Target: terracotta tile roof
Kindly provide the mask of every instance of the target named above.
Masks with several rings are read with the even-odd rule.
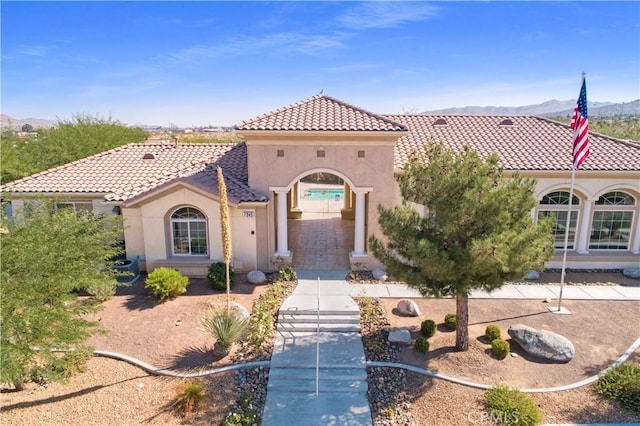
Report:
[[[266,196],[248,187],[248,176],[245,144],[177,144],[162,142],[146,142],[126,145],[18,180],[5,184],[0,188],[1,192],[26,193],[103,194],[106,201],[130,201],[151,191],[180,180],[190,183],[217,195],[217,178],[211,179],[209,175],[211,168],[215,173],[215,167],[220,165],[228,182],[228,194],[231,202],[247,201],[266,201]]]
[[[400,138],[395,148],[395,167],[402,168],[413,151],[432,141],[441,142],[450,149],[460,150],[466,145],[472,146],[481,156],[487,156],[493,152],[498,154],[506,170],[571,170],[572,131],[568,125],[544,118],[532,116],[410,115],[383,115],[389,119],[409,127],[409,134]],[[640,143],[625,141],[591,132],[589,137],[591,152],[579,170],[624,171],[640,171]]]
[[[297,131],[363,131],[392,132],[407,131],[406,127],[395,122],[391,119],[380,116],[325,95],[318,95],[249,120],[244,121],[236,126],[236,130]]]

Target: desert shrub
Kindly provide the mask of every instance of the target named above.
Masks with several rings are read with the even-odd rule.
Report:
[[[243,316],[236,310],[228,310],[225,308],[216,308],[205,314],[202,320],[202,325],[205,331],[212,335],[216,340],[214,348],[219,354],[224,355],[228,354],[233,343],[241,341],[248,335],[249,329],[249,319]]]
[[[80,349],[68,351],[59,357],[54,357],[47,362],[45,366],[37,366],[32,369],[30,373],[31,379],[36,382],[41,383],[49,381],[65,381],[75,373],[84,371],[86,367],[86,363],[93,355],[93,348],[88,347]]]
[[[277,266],[279,276],[282,281],[289,282],[297,281],[297,274],[292,264],[284,262],[280,262]]]
[[[501,339],[501,332],[500,328],[496,325],[491,324],[487,326],[485,331],[485,335],[490,342],[492,342],[497,339]]]
[[[541,424],[543,419],[542,413],[532,398],[528,395],[520,391],[502,385],[498,385],[485,392],[484,396],[486,405],[490,412],[492,420],[497,423],[514,426],[532,426]]]
[[[444,323],[447,329],[452,330],[456,330],[457,322],[457,318],[456,314],[452,313],[449,313],[445,315],[444,319]]]
[[[427,320],[422,321],[420,329],[422,335],[423,335],[427,338],[431,337],[435,334],[436,330],[436,325],[435,321],[429,319]]]
[[[510,351],[510,347],[509,343],[501,339],[496,339],[492,341],[491,346],[492,352],[496,358],[501,360],[505,358],[509,355]]]
[[[205,390],[202,384],[196,381],[187,381],[178,387],[176,399],[174,405],[185,417],[189,417],[201,407],[205,401]]]
[[[215,290],[226,291],[226,266],[224,262],[214,262],[209,266],[208,271],[207,278],[209,279],[212,286]],[[230,266],[229,273],[229,283],[231,289],[234,284],[235,279],[235,275],[233,270]]]
[[[116,291],[116,286],[117,280],[112,283],[105,283],[103,282],[93,283],[89,285],[84,290],[96,300],[100,302],[103,302],[110,299],[115,295]]]
[[[414,348],[417,352],[424,353],[428,352],[429,348],[429,343],[427,339],[423,338],[417,338],[414,343]]]
[[[248,338],[249,344],[253,347],[252,350],[258,352],[265,341],[272,338],[277,315],[279,308],[283,301],[293,290],[293,286],[282,281],[276,281],[268,286],[266,291],[254,302],[249,320],[250,324],[250,328]]]
[[[152,271],[147,277],[145,281],[145,286],[150,292],[154,296],[161,300],[172,299],[185,292],[190,280],[177,270],[172,268],[160,267]]]
[[[230,413],[224,421],[223,426],[253,426],[261,423],[259,414],[252,403],[252,395],[245,390],[236,402],[235,411]]]
[[[611,369],[605,374],[598,379],[594,386],[595,391],[606,397],[619,400],[626,408],[636,412],[640,412],[640,366],[630,363],[625,363]]]

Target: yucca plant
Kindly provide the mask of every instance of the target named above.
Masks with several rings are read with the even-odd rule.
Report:
[[[228,355],[233,344],[242,340],[247,336],[249,329],[249,320],[236,310],[218,308],[212,310],[204,316],[202,323],[204,330],[213,336],[215,340],[213,351],[218,355],[223,356]]]

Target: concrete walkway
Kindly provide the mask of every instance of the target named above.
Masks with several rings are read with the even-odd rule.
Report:
[[[367,394],[367,384],[366,361],[360,333],[359,316],[359,307],[349,295],[351,289],[344,280],[347,271],[302,271],[298,272],[298,284],[292,295],[286,299],[279,311],[278,326],[270,368],[267,395],[262,422],[262,426],[278,426],[292,424],[293,420],[306,426],[345,425],[372,425],[372,419]]]

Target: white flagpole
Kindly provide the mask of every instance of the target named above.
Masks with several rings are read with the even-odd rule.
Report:
[[[568,244],[570,229],[572,206],[572,201],[573,197],[576,167],[574,155],[575,154],[572,149],[572,155],[571,159],[572,163],[571,170],[571,177],[569,197],[569,203],[567,217],[565,224],[565,233],[563,257],[562,263],[560,288],[557,312],[561,312],[562,310],[563,291],[565,282],[566,270],[566,261],[568,249]],[[581,90],[583,86],[586,74],[583,71],[581,82]],[[576,135],[575,130],[574,131],[574,144]],[[574,245],[575,243],[575,237],[574,239]]]
[[[562,308],[563,290],[565,281],[566,269],[566,261],[568,248],[568,244],[569,236],[573,194],[574,190],[575,172],[576,171],[574,166],[572,163],[572,168],[570,188],[569,197],[569,204],[566,222],[565,225],[565,231],[564,248],[561,275],[560,291],[559,296],[557,312],[561,312]]]

